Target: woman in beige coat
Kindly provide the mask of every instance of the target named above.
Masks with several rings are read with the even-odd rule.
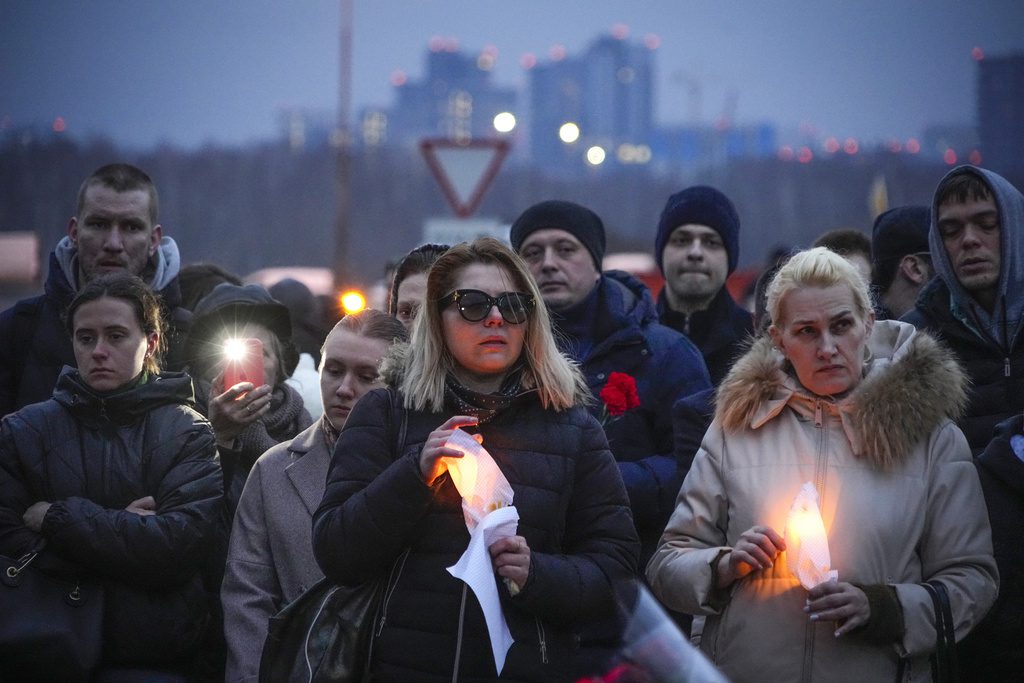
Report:
[[[369,310],[343,318],[327,336],[321,354],[320,385],[325,415],[293,439],[268,449],[256,462],[245,484],[234,520],[222,591],[225,633],[228,649],[226,681],[256,681],[269,619],[324,576],[313,557],[311,534],[312,517],[323,497],[327,473],[337,436],[358,399],[370,390],[383,385],[378,374],[379,363],[393,342],[407,340],[406,330],[398,320],[377,310]]]
[[[653,590],[670,608],[707,617],[699,645],[732,680],[839,681],[895,681],[901,657],[907,660],[902,672],[911,680],[929,680],[928,656],[936,642],[931,598],[920,582],[939,580],[949,593],[957,639],[962,638],[985,614],[996,595],[997,579],[985,504],[964,436],[950,420],[964,404],[965,378],[951,355],[926,335],[901,322],[875,322],[865,282],[845,260],[820,247],[795,255],[780,271],[768,290],[768,309],[775,324],[736,364],[716,394],[716,416],[681,490],[675,511],[646,573]],[[805,481],[815,485],[836,579],[805,588],[789,567],[785,534],[787,513]]]

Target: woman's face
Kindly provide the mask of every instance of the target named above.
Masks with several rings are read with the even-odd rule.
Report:
[[[517,362],[522,352],[528,321],[520,324],[509,324],[494,305],[483,320],[475,322],[464,320],[456,304],[449,304],[441,313],[443,332],[446,344],[456,363],[454,374],[466,386],[477,391],[489,393],[497,390],[508,372]],[[494,297],[506,292],[520,291],[505,268],[496,264],[473,263],[458,272],[450,291],[474,288]]]
[[[395,315],[402,324],[411,332],[412,325],[419,313],[421,306],[426,294],[427,280],[426,272],[411,274],[401,281],[397,290]]]
[[[272,387],[276,386],[279,380],[279,368],[278,353],[276,352],[278,341],[276,337],[268,328],[261,324],[250,322],[239,328],[235,336],[240,339],[249,338],[256,338],[262,341],[264,374],[264,383]],[[225,359],[218,364],[218,372],[224,372]]]
[[[775,344],[793,366],[802,385],[815,394],[823,396],[837,395],[853,389],[862,379],[864,351],[874,320],[874,312],[869,312],[867,320],[861,319],[857,311],[852,290],[846,284],[827,287],[816,287],[793,289],[782,298],[780,309],[781,324],[771,325],[770,333]]]
[[[363,336],[344,328],[336,327],[326,338],[320,368],[320,386],[325,415],[335,429],[339,430],[343,428],[354,405],[362,396],[371,390],[383,386],[383,382],[378,373],[378,367],[390,344],[382,339]]]
[[[158,336],[155,332],[148,336],[143,332],[131,304],[118,298],[103,297],[81,305],[74,314],[73,325],[73,347],[79,372],[86,384],[96,391],[105,392],[117,389],[129,383],[142,372],[145,358],[156,350]]]

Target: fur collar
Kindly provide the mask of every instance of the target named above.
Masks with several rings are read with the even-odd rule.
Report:
[[[381,361],[379,369],[380,376],[386,386],[395,390],[399,388],[406,373],[406,366],[409,347],[409,342],[396,342],[390,346]]]
[[[914,445],[926,437],[946,418],[956,420],[965,409],[967,379],[952,354],[927,334],[895,321],[876,322],[869,345],[873,355],[865,378],[849,395],[834,403],[858,455],[883,468],[890,467],[909,455]],[[766,335],[753,342],[749,351],[737,361],[717,391],[715,417],[725,430],[755,429],[776,416],[791,401],[808,398],[809,394],[785,369],[783,358]]]

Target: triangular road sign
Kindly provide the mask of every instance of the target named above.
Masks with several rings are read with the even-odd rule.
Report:
[[[440,186],[445,197],[458,217],[467,218],[475,212],[509,151],[510,143],[503,139],[475,139],[464,142],[437,138],[421,140],[420,147],[428,166]]]

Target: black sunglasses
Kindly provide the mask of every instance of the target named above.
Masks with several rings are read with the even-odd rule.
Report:
[[[534,308],[535,302],[534,298],[530,295],[518,292],[505,292],[496,297],[492,297],[483,291],[472,289],[459,289],[439,299],[439,306],[442,310],[452,304],[456,304],[461,315],[466,321],[477,322],[485,319],[489,314],[492,307],[496,306],[503,319],[510,324],[520,324],[525,322]]]

